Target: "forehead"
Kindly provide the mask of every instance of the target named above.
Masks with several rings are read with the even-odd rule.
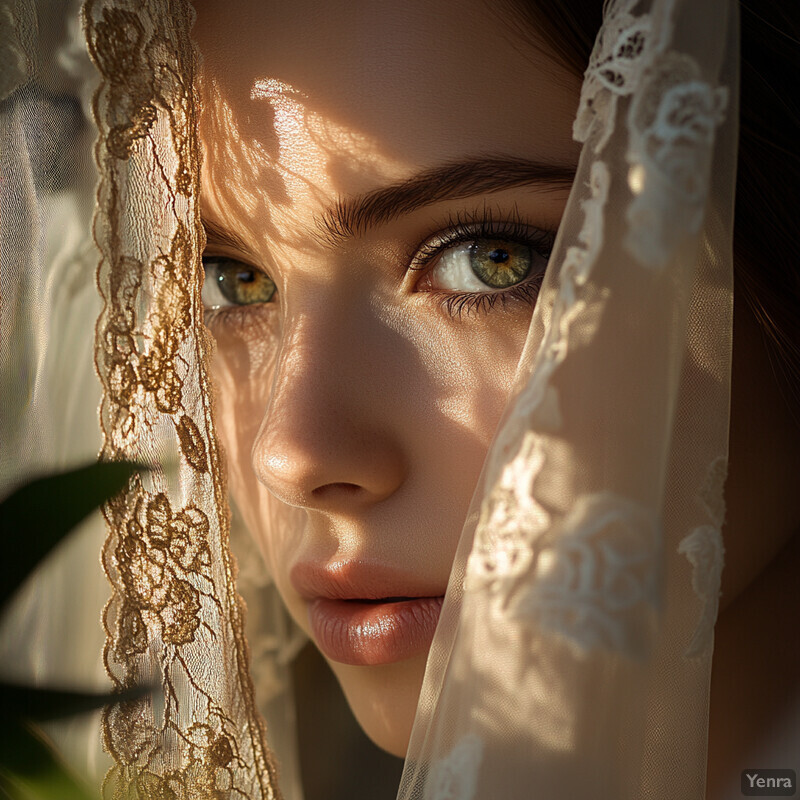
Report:
[[[581,80],[515,31],[517,21],[483,0],[405,0],[401,2],[349,1],[345,3],[299,0],[204,0],[197,3],[198,17],[194,32],[202,54],[206,162],[223,169],[242,183],[260,182],[255,192],[271,195],[271,202],[321,204],[344,194],[366,191],[446,161],[485,154],[500,154],[564,164],[576,161],[577,148],[570,135]]]

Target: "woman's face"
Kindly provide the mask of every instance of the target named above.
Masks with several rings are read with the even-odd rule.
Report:
[[[406,749],[428,650],[471,496],[512,383],[550,247],[564,207],[578,153],[570,133],[581,81],[520,34],[518,21],[480,1],[417,0],[401,3],[351,2],[344,11],[331,2],[231,0],[225,3],[200,3],[195,33],[202,52],[203,215],[208,231],[205,296],[208,323],[217,340],[218,415],[234,496],[290,611],[328,659],[364,729],[379,745],[399,755]]]

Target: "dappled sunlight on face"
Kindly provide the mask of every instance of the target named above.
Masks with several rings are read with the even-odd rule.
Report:
[[[331,163],[336,160],[343,160],[356,165],[374,180],[379,175],[389,180],[391,173],[400,174],[404,165],[397,164],[391,171],[386,158],[380,156],[377,145],[366,136],[335,122],[307,106],[308,97],[287,84],[273,78],[256,79],[251,92],[251,99],[268,103],[273,112],[273,129],[277,142],[277,151],[274,163],[280,166],[287,194],[293,198],[295,205],[312,207],[314,202],[336,199],[336,177]]]
[[[410,167],[379,156],[377,145],[364,135],[343,126],[313,110],[304,92],[274,78],[254,78],[247,100],[235,105],[226,86],[213,75],[208,75],[203,87],[204,99],[201,126],[204,159],[203,194],[204,216],[241,240],[254,260],[264,258],[268,262],[262,266],[278,279],[284,273],[274,265],[281,245],[285,256],[293,259],[298,253],[327,258],[328,252],[318,235],[318,216],[339,197],[335,186],[341,181],[339,164],[355,165],[348,177],[349,188],[357,190],[407,173]],[[297,260],[292,266],[301,270],[306,267],[317,276],[325,273],[311,269],[314,263]],[[253,131],[257,117],[265,123]]]
[[[363,634],[370,622],[350,623],[345,643],[331,642],[317,613],[320,599],[337,598],[336,614],[351,613],[355,600],[385,628],[405,624],[394,611],[400,603],[444,595],[456,547],[484,457],[508,398],[552,241],[566,201],[577,156],[570,134],[579,81],[514,35],[511,27],[479,2],[451,3],[357,4],[345,16],[329,5],[233,0],[224,6],[200,1],[195,34],[202,53],[202,211],[208,234],[205,298],[208,324],[218,343],[213,372],[218,387],[217,416],[226,452],[231,492],[293,617],[318,643],[337,675],[360,722],[370,736],[393,753],[404,753],[419,693],[431,631],[401,630],[390,643]],[[372,608],[382,598],[389,610]]]

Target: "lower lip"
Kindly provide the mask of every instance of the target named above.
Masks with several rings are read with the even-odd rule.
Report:
[[[322,652],[331,660],[350,665],[383,665],[405,660],[426,651],[430,646],[438,622],[443,597],[427,597],[404,600],[366,602],[317,598],[309,605],[309,617],[314,637]]]

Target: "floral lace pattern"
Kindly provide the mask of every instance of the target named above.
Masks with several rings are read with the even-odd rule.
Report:
[[[114,685],[121,688],[142,682],[161,683],[164,697],[118,704],[104,715],[104,741],[115,762],[103,785],[106,798],[203,798],[234,796],[262,800],[278,797],[274,772],[254,702],[239,600],[234,587],[234,569],[228,549],[228,515],[211,411],[207,361],[209,345],[202,323],[200,295],[199,151],[195,138],[194,55],[188,37],[193,15],[187,0],[165,3],[158,0],[88,0],[84,10],[90,53],[102,78],[94,106],[100,136],[96,152],[101,179],[94,233],[102,257],[97,280],[106,305],[97,326],[96,363],[105,392],[101,412],[105,457],[162,462],[105,508],[109,529],[103,562],[114,589],[104,617],[107,634],[105,661]],[[177,476],[172,474],[170,453],[178,454]]]
[[[601,647],[639,657],[646,652],[649,626],[652,622],[650,612],[657,604],[656,558],[660,539],[658,528],[652,513],[624,498],[607,493],[580,498],[562,524],[561,530],[553,529],[537,548],[533,578],[520,587],[510,602],[509,616],[536,621],[543,629],[559,634],[581,651]]]
[[[161,640],[169,644],[179,645],[191,643],[200,624],[200,590],[189,580],[189,576],[203,576],[208,588],[213,590],[213,581],[210,574],[209,522],[205,514],[193,505],[174,513],[165,494],[159,493],[154,496],[141,491],[134,504],[133,514],[127,516],[124,528],[116,545],[114,555],[125,591],[125,598],[119,616],[120,639],[129,653],[144,653],[147,647],[146,630],[158,631]]]
[[[468,590],[476,591],[489,586],[494,591],[501,591],[500,584],[512,581],[527,573],[531,566],[536,538],[549,526],[550,516],[533,498],[533,486],[543,462],[540,440],[532,432],[528,431],[517,455],[505,468],[487,503],[483,507],[479,527],[482,535],[477,539],[469,558],[465,585]]]
[[[666,51],[671,37],[672,2],[660,3],[658,20],[650,14],[634,14],[640,0],[620,0],[607,10],[606,19],[594,47],[586,73],[573,132],[575,140],[585,142],[596,132],[594,151],[598,154],[604,150],[616,125],[618,99],[631,97],[627,123],[629,138],[627,158],[630,165],[629,186],[635,198],[626,212],[629,229],[625,245],[643,266],[664,267],[680,244],[682,236],[675,236],[675,230],[684,230],[687,235],[696,233],[703,222],[715,128],[722,122],[728,93],[724,87],[713,88],[701,80],[701,69],[690,56]]]
[[[594,151],[598,154],[603,150],[616,126],[617,98],[631,95],[636,91],[643,71],[643,66],[651,55],[652,47],[653,22],[649,14],[634,16],[631,12],[639,4],[639,0],[621,0],[607,9],[603,27],[598,36],[586,71],[577,114],[573,129],[573,135],[576,141],[587,142],[595,126],[599,126],[601,132],[595,144]]]
[[[572,322],[586,310],[586,304],[579,296],[581,289],[586,283],[603,244],[603,216],[610,185],[610,174],[604,162],[598,161],[592,164],[590,183],[591,196],[580,203],[585,219],[578,237],[579,244],[568,247],[559,276],[559,291],[557,301],[553,309],[553,316],[540,351],[540,357],[532,379],[518,400],[514,414],[526,423],[532,418],[543,430],[558,430],[560,426],[560,416],[557,392],[550,382],[553,374],[568,355],[569,335]]]
[[[698,232],[704,218],[712,153],[716,127],[723,121],[727,100],[727,88],[713,88],[701,79],[701,70],[692,58],[683,54],[668,53],[659,57],[646,73],[643,87],[631,103],[628,123],[630,140],[627,157],[630,164],[629,184],[635,196],[626,213],[629,228],[626,244],[628,250],[645,266],[661,268],[667,264],[685,237]]]
[[[718,612],[722,570],[724,561],[724,546],[720,530],[713,525],[698,526],[679,543],[678,552],[684,554],[693,566],[692,579],[692,588],[703,602],[702,612],[688,647],[684,653],[684,657],[689,658],[704,654],[711,642]]]

